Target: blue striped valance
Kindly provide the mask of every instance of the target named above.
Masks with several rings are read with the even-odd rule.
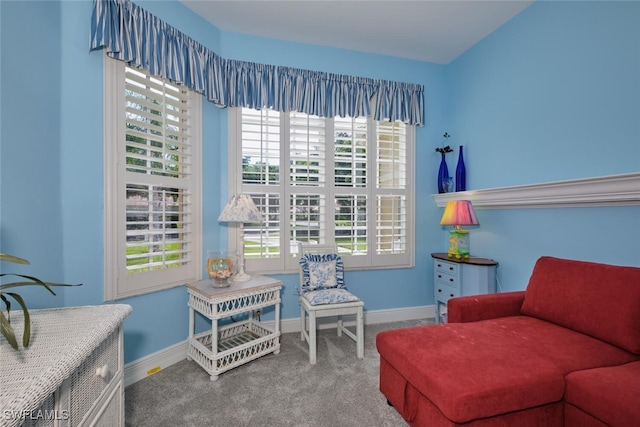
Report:
[[[399,120],[411,124],[423,126],[423,85],[351,76],[225,59],[219,56],[204,46],[128,0],[95,0],[91,23],[91,50],[106,47],[108,56],[124,61],[133,66],[148,70],[153,75],[164,77],[205,95],[207,99],[221,106],[246,107],[257,109],[270,108],[280,111],[298,111],[323,117],[344,116],[356,117],[373,115],[376,120]],[[373,97],[375,102],[374,111],[371,111],[370,101]]]

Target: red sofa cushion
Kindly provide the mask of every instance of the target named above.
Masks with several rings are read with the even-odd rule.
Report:
[[[619,266],[541,256],[535,265],[525,293],[525,297],[521,310],[523,314],[546,320],[603,340],[640,355],[640,268]]]
[[[512,426],[521,427],[560,427],[564,426],[563,419],[564,406],[563,401],[512,412],[494,417],[485,418],[463,423],[454,422],[446,417],[437,406],[406,381],[382,356],[380,362],[380,390],[410,426],[422,427],[426,426],[457,427],[508,427]]]
[[[566,402],[575,406],[610,426],[628,426],[632,422],[640,423],[640,361],[619,366],[599,368],[570,373],[566,378],[566,391],[565,398]]]
[[[574,370],[622,364],[637,360],[637,356],[604,342],[545,321],[527,316],[513,316],[475,322],[422,326],[381,332],[375,337],[379,354],[414,387],[436,405],[448,419],[461,423],[480,418],[493,416],[562,400],[564,392],[564,376]]]

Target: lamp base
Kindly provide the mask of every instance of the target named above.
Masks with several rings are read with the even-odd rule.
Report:
[[[448,257],[454,257],[457,259],[466,259],[470,257],[469,244],[469,230],[455,229],[450,230]]]
[[[251,278],[251,276],[243,272],[237,274],[231,279],[235,282],[245,282],[250,280]]]

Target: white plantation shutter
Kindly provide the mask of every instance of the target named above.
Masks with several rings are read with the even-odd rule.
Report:
[[[326,224],[327,198],[325,194],[311,193],[303,194],[290,194],[289,236],[289,254],[293,255],[297,255],[298,251],[298,242],[317,241],[315,242],[325,241],[326,231]]]
[[[289,154],[290,173],[289,180],[290,186],[324,187],[326,179],[327,160],[325,126],[325,120],[316,116],[311,116],[301,113],[291,112],[289,118]]]
[[[393,255],[403,258],[408,252],[409,241],[407,231],[409,227],[408,221],[409,209],[408,199],[410,194],[407,174],[409,164],[408,160],[407,127],[397,122],[377,122],[377,142],[376,159],[377,171],[376,175],[375,222],[375,245],[379,264],[388,265],[395,262]]]
[[[379,122],[376,124],[377,130],[377,178],[376,187],[382,189],[389,189],[402,190],[406,189],[408,184],[407,177],[407,126],[397,122],[393,123],[387,122]]]
[[[366,118],[344,118],[336,117],[334,120],[334,127],[335,161],[334,165],[335,173],[335,186],[339,187],[366,188],[367,182],[367,169],[368,163],[367,156],[368,152],[367,147],[368,124]]]
[[[270,110],[260,110],[242,109],[244,113],[241,132],[243,136],[242,167],[242,183],[249,185],[253,184],[260,185],[278,185],[280,181],[280,147],[280,113]]]
[[[201,262],[200,225],[200,112],[200,100],[186,89],[126,66],[118,61],[105,59],[105,98],[108,104],[105,113],[105,143],[105,206],[108,216],[105,223],[106,261],[106,278],[105,295],[108,300],[126,297],[169,287],[199,279]]]
[[[407,205],[405,196],[376,196],[376,215],[375,219],[376,237],[376,251],[377,255],[399,254],[405,253],[407,248]]]
[[[327,198],[325,191],[327,182],[328,148],[326,133],[326,119],[297,112],[291,112],[289,116],[288,130],[289,136],[289,168],[288,187],[284,187],[285,192],[288,196],[289,203],[288,234],[285,243],[288,247],[286,260],[297,254],[298,250],[298,242],[311,240],[318,241],[325,241]],[[285,260],[285,269],[287,264]]]
[[[341,248],[341,255],[350,255],[364,257],[368,255],[370,250],[369,236],[368,199],[367,195],[352,195],[340,194],[335,196],[335,203],[336,207],[334,216],[335,222],[335,240]]]
[[[264,264],[270,264],[272,259],[281,259],[281,241],[280,237],[281,223],[281,197],[279,193],[269,193],[259,194],[244,192],[251,196],[259,211],[263,213],[263,220],[261,224],[244,224],[244,248],[245,260],[250,259],[255,260]]]
[[[398,122],[376,122],[369,118],[321,118],[297,112],[279,113],[266,109],[260,111],[244,108],[232,110],[230,114],[230,191],[250,194],[263,215],[263,224],[245,224],[244,246],[247,269],[254,272],[277,273],[298,271],[298,242],[336,242],[347,268],[395,268],[413,266],[413,162],[414,127]],[[230,236],[229,242],[237,241],[236,236]]]
[[[282,259],[282,248],[283,240],[281,235],[282,223],[282,197],[281,186],[282,182],[281,135],[281,113],[266,109],[260,111],[251,109],[238,109],[244,112],[244,120],[236,122],[240,128],[237,133],[243,136],[243,146],[241,152],[240,173],[231,172],[239,169],[230,166],[230,183],[237,183],[237,176],[241,177],[239,185],[242,193],[250,194],[257,208],[263,213],[263,222],[259,224],[244,224],[243,248],[233,248],[239,251],[243,250],[246,263],[258,264],[260,270],[268,270],[270,265]],[[238,238],[234,237],[230,242],[237,242]]]
[[[153,270],[160,270],[172,267],[182,266],[188,263],[193,255],[189,249],[189,243],[192,238],[191,223],[191,206],[187,201],[190,197],[183,189],[126,183],[126,240],[125,265],[127,274],[138,273]]]
[[[368,186],[369,178],[368,167],[370,159],[369,140],[373,133],[369,131],[369,126],[367,118],[343,118],[337,117],[333,120],[334,128],[334,187],[333,198],[335,202],[334,222],[335,228],[333,235],[342,255],[350,255],[354,257],[347,265],[354,266],[367,266],[370,262],[369,228],[367,219],[369,190]]]

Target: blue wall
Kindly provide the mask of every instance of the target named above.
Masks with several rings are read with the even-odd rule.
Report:
[[[31,308],[96,304],[103,303],[103,147],[102,52],[89,52],[88,43],[91,2],[38,2],[1,2],[2,36],[2,151],[1,164],[2,192],[0,212],[2,219],[2,251],[32,259],[30,272],[51,280],[83,284],[81,288],[68,289],[53,298],[38,290],[27,296]],[[194,14],[178,2],[139,1],[138,4],[225,57],[424,84],[427,89],[426,103],[429,123],[444,122],[444,66],[341,50],[274,41],[221,32]],[[187,296],[184,287],[120,301],[133,305],[134,312],[125,322],[125,360],[129,362],[184,340],[187,334]],[[203,122],[204,205],[203,248],[219,247],[226,243],[226,229],[215,220],[227,196],[227,113],[204,101]],[[431,274],[428,264],[423,262],[411,270],[348,273],[349,286],[365,299],[369,310],[426,305],[433,301],[427,282]],[[298,275],[283,275],[282,314],[284,319],[299,317],[299,307],[294,292]],[[418,172],[418,211],[438,213],[428,199],[433,181],[427,170],[420,168]],[[418,131],[417,158],[428,158],[432,151],[428,142],[441,132],[442,126],[428,125]],[[417,232],[432,243],[418,247],[418,258],[425,259],[441,246],[433,237],[438,232],[419,222]],[[42,122],[40,127],[34,126],[26,112],[33,114]],[[27,159],[39,151],[44,157],[29,161],[35,167],[28,167]],[[21,104],[20,110],[10,107],[17,102]],[[37,74],[33,79],[24,67]]]
[[[541,2],[533,5],[447,66],[323,47],[276,41],[220,31],[176,1],[140,1],[136,3],[227,58],[424,84],[427,126],[418,129],[416,159],[416,267],[412,269],[346,273],[350,288],[365,299],[368,311],[433,304],[430,253],[446,249],[446,232],[438,224],[441,211],[432,200],[439,157],[435,151],[445,130],[452,134],[451,146],[464,145],[468,168],[468,189],[472,189],[639,171],[640,35],[632,23],[640,21],[638,4],[607,2]],[[63,290],[56,298],[34,289],[27,296],[31,308],[96,304],[103,303],[103,135],[102,53],[88,51],[89,20],[93,3],[65,1],[5,2],[0,2],[0,96],[0,251],[29,258],[33,265],[24,270],[52,281],[83,282],[83,287]],[[536,257],[545,254],[639,266],[637,252],[639,207],[597,208],[508,210],[478,210],[481,226],[472,232],[471,243],[474,254],[498,259],[500,283],[505,290],[523,289]],[[187,292],[182,287],[126,300],[135,310],[125,322],[125,358],[127,363],[184,340],[187,334]],[[203,144],[204,184],[203,247],[218,247],[226,242],[226,229],[215,220],[227,196],[226,160],[227,112],[203,101]],[[295,295],[297,275],[281,275],[284,284],[282,313],[284,319],[300,316]],[[450,170],[456,160],[449,155]],[[628,225],[622,234],[618,226]]]
[[[640,2],[536,2],[447,66],[448,120],[452,146],[463,145],[467,170],[468,190],[618,174],[640,171]],[[616,264],[640,266],[637,244],[640,239],[640,206],[546,209],[477,210],[481,226],[471,232],[471,251],[500,261],[498,274],[503,290],[516,290],[525,288],[534,262],[541,254]]]
[[[63,238],[61,201],[60,152],[59,148],[61,121],[59,103],[61,96],[59,60],[60,30],[60,12],[58,3],[33,3],[1,2],[0,7],[2,11],[0,31],[0,76],[0,110],[2,114],[0,122],[0,251],[9,253],[29,259],[40,275],[53,282],[62,281],[64,274],[61,242]],[[27,288],[21,293],[33,307],[53,298],[45,289]],[[31,272],[35,271],[2,263],[0,269],[4,272]],[[23,20],[14,18],[23,14],[38,22],[38,31],[34,31]],[[60,295],[57,299],[63,299],[64,290],[55,290]],[[43,50],[45,43],[55,48]],[[42,38],[47,33],[46,42]]]

